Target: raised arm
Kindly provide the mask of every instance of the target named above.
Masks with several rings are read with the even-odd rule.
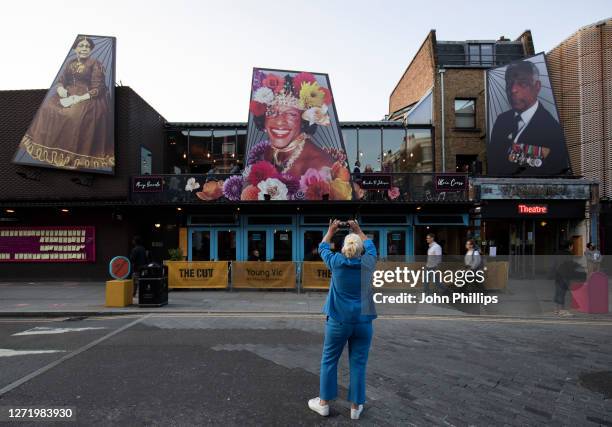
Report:
[[[330,220],[328,230],[319,246],[319,253],[322,259],[330,270],[332,269],[332,260],[335,254],[331,250],[330,242],[333,236],[336,232],[339,226],[340,221],[335,219],[334,220]]]

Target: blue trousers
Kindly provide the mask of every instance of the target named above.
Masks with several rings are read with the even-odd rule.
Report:
[[[337,396],[337,365],[345,345],[348,341],[350,373],[350,381],[348,399],[351,403],[360,404],[365,403],[366,375],[366,368],[373,331],[371,321],[360,323],[341,323],[328,316],[326,324],[324,344],[320,372],[320,399],[325,400],[334,400]]]

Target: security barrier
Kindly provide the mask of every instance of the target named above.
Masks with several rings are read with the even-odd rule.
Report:
[[[324,262],[318,261],[305,261],[302,263],[301,276],[301,289],[329,289],[331,277],[331,271],[326,267]]]
[[[228,261],[166,261],[165,263],[168,267],[168,288],[228,288]]]
[[[248,288],[271,289],[296,289],[296,267],[294,262],[285,262],[233,261],[231,272],[232,282],[232,288]]]

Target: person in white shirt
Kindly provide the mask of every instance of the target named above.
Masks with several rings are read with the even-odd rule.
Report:
[[[426,270],[436,270],[442,260],[442,249],[440,245],[435,241],[435,234],[429,232],[426,236],[426,241],[428,245],[426,268]],[[424,284],[424,290],[426,294],[430,293],[429,281],[425,279]],[[434,280],[431,282],[434,283],[437,288],[441,288],[441,284]]]
[[[468,239],[465,246],[466,248],[466,253],[464,258],[464,262],[465,266],[471,270],[476,270],[480,266],[481,262],[481,256],[479,252],[473,239]]]

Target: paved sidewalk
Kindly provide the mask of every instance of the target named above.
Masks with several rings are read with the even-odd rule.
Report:
[[[328,292],[320,291],[311,291],[299,293],[295,291],[272,291],[250,290],[231,291],[223,290],[171,290],[169,294],[169,305],[157,308],[138,307],[136,297],[132,306],[123,308],[105,308],[105,282],[0,282],[0,316],[71,316],[101,314],[130,314],[155,312],[174,313],[285,313],[305,315],[319,315]],[[499,298],[499,303],[485,306],[481,304],[378,304],[377,308],[379,315],[440,316],[468,316],[481,315],[501,317],[554,317],[552,297],[554,286],[552,282],[510,281],[507,291],[491,293]],[[612,314],[594,314],[574,313],[573,319],[612,319]],[[568,306],[572,296],[568,292]],[[608,301],[612,303],[612,295]]]

